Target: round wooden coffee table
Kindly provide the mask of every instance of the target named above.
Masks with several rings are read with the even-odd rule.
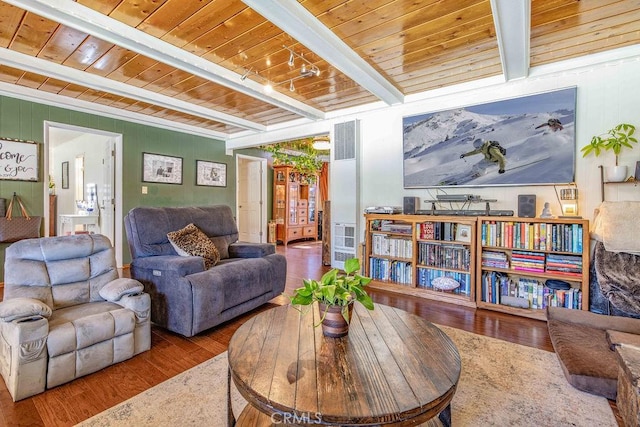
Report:
[[[239,391],[249,404],[238,418],[237,425],[265,426],[278,424],[351,426],[384,425],[394,426],[415,425],[426,422],[430,425],[450,424],[450,402],[454,395],[461,371],[460,356],[453,342],[438,328],[426,320],[402,310],[379,304],[371,312],[356,303],[349,334],[342,338],[325,338],[320,327],[313,327],[318,321],[317,307],[302,307],[302,313],[291,306],[283,306],[266,311],[249,320],[236,331],[229,344],[228,353],[230,375]]]

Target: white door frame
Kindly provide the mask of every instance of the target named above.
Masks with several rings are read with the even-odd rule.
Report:
[[[260,161],[262,173],[261,174],[261,216],[262,220],[261,229],[261,243],[267,243],[267,193],[266,189],[267,179],[267,159],[259,157],[237,154],[235,160],[236,171],[240,171],[239,164],[239,159],[243,159],[251,161]],[[238,212],[240,208],[238,203],[239,197],[239,177],[236,175],[236,218],[240,218]]]
[[[115,227],[114,234],[114,245],[117,268],[123,268],[123,205],[122,201],[123,187],[122,167],[123,161],[123,138],[122,134],[55,122],[49,121],[44,121],[44,145],[43,150],[44,160],[43,165],[44,173],[43,171],[44,203],[44,214],[45,236],[49,236],[49,219],[50,215],[49,208],[48,177],[50,173],[49,168],[49,133],[50,129],[55,128],[110,137],[115,141],[115,214],[114,223]]]

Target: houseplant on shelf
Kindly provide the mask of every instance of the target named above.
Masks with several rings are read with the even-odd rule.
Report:
[[[584,158],[593,152],[596,157],[600,155],[603,150],[606,151],[611,150],[615,155],[615,167],[607,167],[607,181],[614,182],[620,182],[625,180],[627,176],[627,166],[620,166],[618,162],[620,153],[623,147],[633,148],[632,143],[638,143],[637,139],[633,136],[636,129],[634,125],[625,123],[621,123],[605,133],[599,135],[593,136],[589,144],[585,146],[581,149]]]
[[[360,264],[358,258],[352,258],[345,261],[343,273],[335,268],[325,273],[320,280],[308,279],[303,279],[303,286],[296,289],[290,298],[292,305],[311,305],[315,302],[319,303],[320,323],[323,327],[323,335],[331,337],[340,337],[347,334],[353,306],[356,301],[361,303],[365,307],[370,310],[374,309],[373,301],[364,288],[372,279],[356,273],[360,270]]]

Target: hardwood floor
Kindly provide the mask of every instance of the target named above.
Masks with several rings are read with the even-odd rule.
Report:
[[[90,417],[225,351],[231,337],[237,328],[253,315],[274,306],[288,303],[286,296],[279,296],[269,303],[241,317],[193,337],[187,338],[152,326],[152,346],[151,350],[126,361],[24,400],[14,403],[4,385],[0,385],[0,422],[2,426],[70,426]],[[549,351],[553,351],[545,322],[484,310],[479,310],[371,289],[370,293],[375,302],[394,306],[418,315],[432,322]],[[284,247],[279,245],[277,250],[288,258],[287,284],[285,294],[290,294],[292,289],[301,285],[302,278],[319,277],[329,268],[321,266],[321,242],[305,242]],[[612,408],[616,414],[614,402]]]

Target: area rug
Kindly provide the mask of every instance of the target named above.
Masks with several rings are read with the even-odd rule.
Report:
[[[457,391],[452,402],[452,425],[457,426],[618,426],[606,399],[578,391],[566,382],[554,353],[515,344],[447,327],[440,326],[455,343],[462,357],[462,372]],[[226,396],[227,384],[227,354],[223,353],[136,396],[83,422],[79,426],[170,426],[181,425],[204,426],[226,426],[227,406]],[[237,416],[246,403],[235,389],[232,394],[233,411]]]

